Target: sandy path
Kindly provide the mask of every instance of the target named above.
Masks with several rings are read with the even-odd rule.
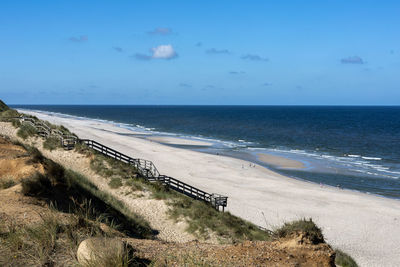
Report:
[[[37,117],[66,126],[82,138],[90,138],[116,149],[133,157],[139,157],[151,160],[155,163],[161,173],[172,176],[190,184],[210,192],[220,193],[229,196],[228,203],[228,210],[234,214],[260,225],[270,227],[278,225],[284,222],[303,217],[312,217],[317,224],[322,227],[324,235],[329,243],[351,254],[361,266],[400,266],[400,201],[329,187],[321,187],[315,184],[296,180],[280,175],[260,166],[242,169],[242,165],[249,166],[248,162],[237,159],[175,148],[129,136],[118,135],[109,131],[118,132],[119,128],[109,124],[103,123],[50,116],[39,113],[34,113]],[[262,215],[266,217],[267,225]]]

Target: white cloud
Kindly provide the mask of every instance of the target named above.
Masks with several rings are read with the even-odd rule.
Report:
[[[153,52],[152,58],[157,59],[171,59],[177,57],[177,54],[172,46],[173,45],[160,45],[152,49],[152,53]]]

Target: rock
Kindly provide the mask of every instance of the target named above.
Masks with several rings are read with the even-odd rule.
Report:
[[[79,263],[85,265],[88,261],[99,260],[106,257],[115,257],[124,255],[127,252],[125,243],[121,240],[116,238],[90,238],[81,242],[77,250],[77,258]],[[100,267],[101,264],[97,265]]]

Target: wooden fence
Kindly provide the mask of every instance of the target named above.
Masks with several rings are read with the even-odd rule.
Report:
[[[217,194],[211,194],[192,186],[172,177],[160,174],[153,162],[146,160],[137,158],[133,158],[117,151],[111,148],[101,144],[93,140],[85,139],[79,139],[79,142],[85,144],[89,147],[102,154],[112,158],[131,165],[137,169],[141,176],[150,182],[158,182],[162,184],[175,191],[179,192],[188,196],[194,199],[203,201],[209,203],[218,210],[222,207],[222,212],[227,205],[227,197]]]
[[[57,129],[53,129],[41,121],[30,117],[22,116],[20,117],[16,117],[2,118],[3,120],[10,121],[17,118],[22,123],[29,124],[36,128],[38,134],[44,138],[55,137],[60,139],[61,144],[64,149],[73,149],[78,142],[86,145],[96,151],[104,155],[114,159],[131,165],[137,169],[140,175],[150,182],[158,182],[173,190],[181,193],[194,199],[209,203],[219,211],[221,206],[223,212],[227,204],[228,197],[213,193],[211,194],[192,186],[172,177],[160,174],[153,162],[138,158],[133,158],[93,140],[87,139],[80,139],[75,136],[70,135],[66,135]]]

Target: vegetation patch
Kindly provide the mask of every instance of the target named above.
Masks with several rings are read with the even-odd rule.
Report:
[[[26,139],[35,135],[37,132],[36,128],[30,124],[26,123],[22,124],[17,132],[17,135],[23,139],[25,140]]]
[[[321,229],[313,222],[311,218],[307,220],[307,219],[304,218],[302,219],[286,223],[281,227],[275,230],[274,232],[274,236],[279,238],[292,236],[293,234],[297,234],[301,233],[305,234],[308,239],[314,244],[324,243],[324,240]]]
[[[60,220],[55,211],[52,211],[42,216],[42,221],[35,225],[28,226],[24,225],[16,227],[12,225],[1,227],[0,238],[0,266],[26,266],[30,265],[37,266],[53,266],[57,264],[68,266],[76,266],[75,252],[80,242],[89,237],[112,237],[116,236],[118,232],[106,231],[102,230],[99,220],[89,220],[85,217],[85,213],[79,210],[75,210],[72,216]]]
[[[170,215],[176,220],[178,220],[183,217],[188,220],[189,226],[188,231],[192,233],[198,234],[203,237],[207,237],[209,229],[213,231],[222,237],[230,238],[234,241],[251,240],[269,240],[270,236],[268,233],[261,230],[255,225],[231,214],[228,212],[219,212],[209,205],[203,202],[199,201],[183,196],[171,202],[172,208]]]
[[[132,165],[118,161],[114,159],[93,151],[90,165],[92,170],[98,174],[104,177],[119,177],[123,179],[136,178],[138,175],[137,171]]]
[[[119,177],[113,177],[108,184],[112,189],[116,189],[122,186],[123,185],[122,183],[122,179]]]
[[[118,225],[118,228],[130,236],[138,238],[153,238],[157,232],[152,230],[147,221],[140,216],[131,212],[123,203],[111,195],[105,192],[100,190],[85,177],[77,173],[70,170],[66,170],[60,165],[40,155],[37,149],[31,149],[35,155],[33,161],[39,160],[45,169],[45,174],[37,173],[22,180],[22,192],[27,195],[43,199],[49,203],[55,203],[56,208],[64,212],[70,212],[71,208],[82,203],[88,198],[95,209],[103,218],[103,222],[110,225]]]
[[[355,260],[349,255],[338,249],[335,250],[336,255],[335,260],[335,264],[344,267],[358,267],[358,266]]]
[[[43,148],[44,148],[51,151],[56,149],[60,147],[61,147],[61,142],[59,138],[59,137],[52,136],[48,138],[43,142]]]
[[[1,99],[0,102],[0,112],[2,112],[8,110],[9,110],[9,108]]]

